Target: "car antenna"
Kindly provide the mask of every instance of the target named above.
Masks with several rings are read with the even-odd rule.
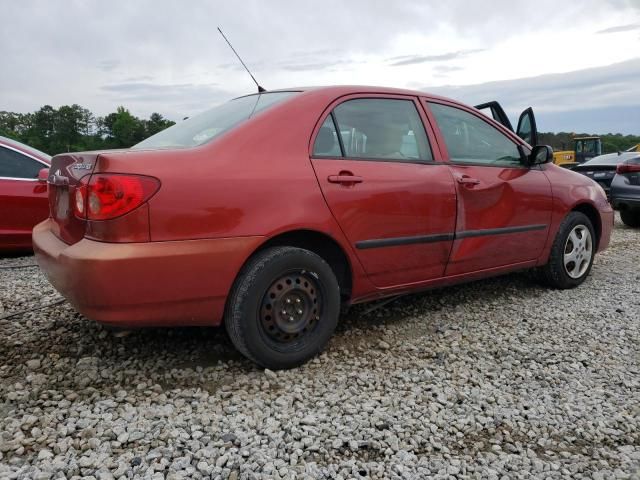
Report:
[[[266,89],[259,85],[255,78],[251,72],[243,61],[230,42],[227,38],[222,31],[220,27],[217,27],[217,29],[238,59],[242,65],[246,70],[247,71],[258,88],[258,93],[266,92]]]

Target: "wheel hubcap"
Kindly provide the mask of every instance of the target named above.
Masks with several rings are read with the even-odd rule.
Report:
[[[566,241],[564,252],[564,264],[567,274],[572,278],[576,279],[581,277],[588,269],[592,259],[592,237],[588,228],[583,225],[578,225],[573,228]]]
[[[281,343],[288,343],[294,341],[314,328],[321,316],[321,292],[319,291],[317,279],[310,272],[300,271],[289,273],[275,280],[268,289],[262,300],[260,311],[260,321],[264,331],[271,339]]]

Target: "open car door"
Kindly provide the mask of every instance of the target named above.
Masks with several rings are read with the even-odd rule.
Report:
[[[517,129],[514,131],[511,123],[502,106],[496,101],[492,101],[477,105],[476,104],[475,108],[482,111],[496,121],[516,134],[531,146],[537,145],[538,141],[538,136],[535,118],[532,108],[530,107],[523,111],[519,117]]]
[[[531,146],[534,146],[538,144],[538,136],[536,123],[532,108],[530,106],[520,114],[516,134]]]
[[[475,108],[482,111],[487,110],[491,113],[490,117],[510,130],[513,131],[513,127],[508,117],[503,109],[500,104],[496,101],[492,101],[475,106]],[[487,112],[483,112],[483,113],[487,114]]]

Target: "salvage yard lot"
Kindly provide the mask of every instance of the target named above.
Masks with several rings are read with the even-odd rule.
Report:
[[[6,319],[6,315],[57,301],[59,297],[36,267],[9,268],[34,263],[33,257],[0,259],[0,477],[5,478],[166,478],[420,478],[452,475],[463,478],[597,478],[594,472],[617,478],[638,478],[640,469],[640,231],[624,227],[617,218],[610,248],[598,256],[592,273],[583,286],[571,291],[551,291],[537,285],[527,272],[402,298],[371,312],[371,304],[354,308],[344,317],[326,352],[300,368],[276,373],[261,370],[235,352],[222,329],[147,329],[124,336],[81,318],[66,302]]]

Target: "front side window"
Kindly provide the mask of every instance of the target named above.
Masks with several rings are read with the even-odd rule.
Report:
[[[429,103],[430,108],[433,113],[444,138],[451,161],[457,163],[474,163],[501,166],[522,166],[520,152],[515,143],[498,130],[480,118],[465,111],[457,108],[435,103]]]
[[[232,100],[181,122],[158,133],[135,145],[131,149],[181,148],[198,146],[210,141],[220,135],[247,120],[259,112],[268,108],[289,98],[298,92],[274,92],[250,95]]]
[[[39,162],[22,154],[8,148],[0,147],[0,177],[26,179],[36,179],[40,170],[48,167]]]
[[[379,159],[392,159],[402,161],[432,160],[432,155],[424,127],[413,101],[408,100],[369,98],[363,98],[345,101],[334,109],[335,118],[344,149],[344,156],[354,158]]]

